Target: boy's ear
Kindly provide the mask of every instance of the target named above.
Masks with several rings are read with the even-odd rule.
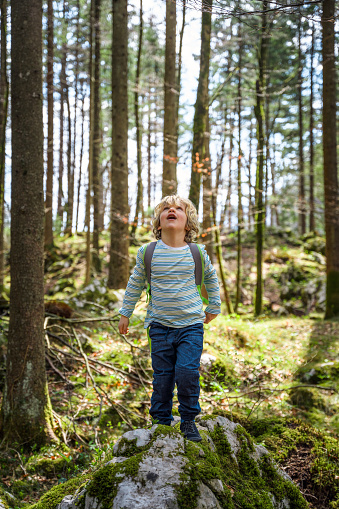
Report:
[[[161,230],[163,228],[159,225],[157,229],[157,230]]]

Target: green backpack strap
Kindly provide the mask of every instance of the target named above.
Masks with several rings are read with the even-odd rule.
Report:
[[[146,247],[143,254],[143,261],[146,272],[147,279],[146,298],[146,302],[149,302],[151,297],[151,263],[153,255],[157,242],[150,242]]]
[[[197,287],[200,297],[203,303],[208,305],[208,300],[202,296],[201,289],[204,282],[204,259],[202,251],[199,245],[194,243],[188,243],[195,263],[195,283]]]

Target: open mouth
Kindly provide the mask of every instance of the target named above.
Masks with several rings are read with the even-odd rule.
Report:
[[[168,219],[176,219],[176,216],[173,214],[169,214],[167,218]]]

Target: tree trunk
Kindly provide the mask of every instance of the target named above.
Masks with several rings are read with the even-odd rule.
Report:
[[[181,85],[182,65],[182,58],[183,40],[184,32],[186,21],[186,0],[182,0],[182,24],[180,32],[179,41],[178,63],[177,70],[177,86],[176,109],[176,130],[177,128],[176,137],[176,157],[178,162],[178,151],[179,129],[179,122],[180,100]]]
[[[223,266],[222,249],[221,241],[220,236],[220,231],[217,225],[216,218],[216,210],[215,206],[216,202],[216,196],[212,201],[213,226],[214,233],[215,237],[215,246],[216,254],[219,266],[219,271],[223,289],[227,310],[230,315],[234,313],[233,306],[229,294],[226,281],[226,276],[225,271]]]
[[[77,152],[76,150],[77,146],[77,137],[78,129],[77,125],[78,115],[78,107],[79,97],[78,93],[79,77],[79,57],[80,35],[80,17],[81,15],[80,0],[77,0],[76,3],[77,19],[76,17],[76,37],[75,60],[75,67],[74,90],[74,112],[73,135],[73,152],[72,163],[73,179],[75,179],[75,175]],[[77,198],[76,207],[76,211],[75,232],[78,233],[78,200]],[[74,193],[75,191],[75,181],[74,183]],[[79,167],[79,173],[81,170]]]
[[[129,239],[128,222],[129,216],[128,193],[128,162],[127,155],[128,133],[128,86],[127,82],[128,70],[128,55],[127,0],[113,0],[113,30],[112,53],[112,175],[111,184],[112,188],[111,221],[111,238],[108,288],[126,288],[129,276]]]
[[[309,180],[310,184],[309,223],[309,227],[311,232],[315,231],[314,203],[314,110],[313,106],[314,98],[314,36],[315,29],[313,20],[312,25],[312,35],[311,48],[310,71],[310,143],[310,175]]]
[[[94,117],[94,88],[93,49],[94,18],[95,0],[91,0],[90,13],[90,39],[89,43],[90,48],[89,57],[89,88],[90,92],[89,117],[89,151],[88,174],[88,183],[86,195],[86,209],[85,218],[86,240],[86,262],[85,285],[88,285],[91,279],[92,271],[92,261],[91,238],[91,212],[92,198],[91,193],[92,189],[93,167],[93,141],[94,137],[93,133]]]
[[[265,86],[266,58],[268,41],[266,13],[268,2],[267,0],[263,0],[263,7],[260,48],[259,55],[259,76],[256,82],[256,99],[255,114],[257,122],[257,137],[258,141],[257,150],[256,190],[256,214],[255,218],[256,230],[256,260],[257,276],[255,298],[255,317],[262,313],[263,290],[262,267],[264,231],[263,184],[264,160],[264,102]]]
[[[212,222],[211,218],[212,208],[212,184],[211,169],[210,150],[209,143],[210,137],[210,133],[209,118],[207,122],[205,138],[205,156],[206,162],[204,171],[203,176],[203,231],[202,235],[203,241],[206,247],[206,251],[212,263],[214,258],[214,251],[212,229]]]
[[[199,78],[194,118],[193,131],[192,165],[191,170],[191,181],[189,194],[189,198],[199,211],[201,176],[203,171],[205,155],[204,150],[204,134],[206,130],[208,111],[208,98],[209,76],[211,24],[212,0],[202,0],[202,6],[203,10],[202,15],[201,43],[200,66]]]
[[[149,83],[148,94],[148,122],[147,145],[147,198],[148,214],[151,207],[151,154],[152,156],[151,149],[151,141],[152,137],[151,134],[152,130],[151,113],[151,86]]]
[[[176,113],[177,109],[177,95],[176,62],[176,0],[166,0],[166,34],[164,92],[165,96],[164,103],[164,142],[163,167],[162,196],[176,194],[177,188],[177,178],[176,174],[177,156],[177,117]]]
[[[301,13],[299,7],[298,35],[298,66],[299,64],[298,73],[298,96],[299,118],[299,228],[302,235],[306,233],[306,217],[305,190],[304,160],[303,147],[303,133],[302,88],[302,66],[301,39]]]
[[[64,153],[63,155],[64,147],[64,104],[65,98],[66,76],[66,19],[66,5],[64,0],[63,3],[63,9],[62,46],[61,52],[62,54],[61,60],[60,81],[60,119],[59,142],[59,163],[58,186],[57,214],[60,221],[60,229],[63,230],[63,214],[64,210],[63,201],[63,189]]]
[[[70,86],[68,82],[66,85],[66,94],[67,116],[68,135],[67,156],[67,207],[66,211],[67,213],[65,233],[72,235],[73,217],[74,188],[74,177],[72,163],[72,131],[71,112],[69,96],[69,90]]]
[[[334,22],[335,22],[335,0],[323,0],[322,26],[323,34],[322,33],[323,81],[323,148],[324,170],[325,214],[326,248],[326,254],[327,264],[326,268],[327,276],[326,303],[326,310],[325,317],[330,318],[339,315],[339,200],[338,177],[337,173],[336,130],[336,79],[335,56],[334,46],[335,40]]]
[[[142,132],[139,114],[139,84],[140,78],[141,56],[142,47],[143,29],[143,11],[142,0],[140,0],[140,14],[139,37],[138,51],[137,62],[135,86],[134,102],[134,106],[136,129],[137,155],[137,187],[136,206],[134,219],[131,230],[131,236],[134,237],[138,222],[142,199],[143,188],[142,181],[142,151],[141,146]]]
[[[93,69],[94,73],[93,94],[93,159],[92,174],[93,196],[93,265],[97,272],[101,272],[101,267],[99,255],[99,242],[100,220],[100,202],[101,182],[100,159],[101,134],[100,123],[101,100],[100,97],[100,56],[101,52],[100,29],[100,20],[101,0],[94,0],[94,58]]]
[[[237,103],[238,115],[238,162],[237,166],[238,172],[237,180],[238,194],[238,214],[237,237],[237,265],[236,288],[235,313],[237,313],[238,308],[241,298],[241,256],[242,252],[241,239],[241,231],[243,226],[242,209],[242,196],[241,175],[242,161],[241,138],[241,118],[242,96],[242,92],[241,83],[242,77],[241,73],[242,69],[242,42],[241,23],[239,23],[238,28],[239,61],[238,62],[239,69],[238,74],[238,99]]]
[[[10,443],[17,442],[19,446],[33,442],[38,445],[55,438],[52,429],[52,411],[48,393],[45,365],[44,322],[44,236],[43,151],[42,84],[42,0],[11,0],[11,20],[12,134],[12,183],[11,206],[11,269],[10,316],[5,387],[2,406],[1,429],[2,436]]]
[[[249,146],[248,169],[248,187],[249,191],[248,200],[248,227],[250,231],[252,229],[253,219],[253,214],[252,191],[252,187],[253,189],[252,180],[252,153],[253,137],[252,120],[251,118],[249,137]]]
[[[81,105],[81,141],[80,145],[79,166],[78,184],[77,189],[77,197],[76,220],[76,224],[75,229],[77,233],[78,231],[79,218],[80,196],[81,189],[82,171],[83,152],[84,144],[84,132],[85,112],[85,104],[84,106],[85,100],[84,83],[82,79],[81,84],[81,94],[82,98]]]
[[[7,125],[8,104],[9,86],[7,72],[7,44],[6,40],[7,26],[7,0],[1,0],[1,63],[0,86],[0,293],[2,292],[4,284],[4,268],[5,264],[4,253],[4,228],[5,210],[4,206],[5,170],[6,129]]]
[[[47,107],[48,123],[47,146],[47,169],[46,186],[45,209],[45,248],[53,247],[53,176],[54,170],[53,166],[54,152],[54,129],[53,125],[54,121],[54,117],[53,113],[54,105],[53,95],[54,91],[54,77],[53,73],[54,47],[53,39],[54,33],[53,6],[53,0],[48,0],[47,27]]]

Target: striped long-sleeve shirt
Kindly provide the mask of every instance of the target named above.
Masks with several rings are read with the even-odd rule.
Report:
[[[201,299],[195,283],[195,264],[188,244],[182,248],[173,248],[164,244],[160,239],[155,248],[151,264],[151,298],[147,311],[144,328],[147,328],[153,320],[167,326],[178,328],[187,326],[197,323],[203,323],[205,318]],[[122,306],[118,312],[127,317],[131,316],[147,281],[147,276],[143,261],[143,256],[146,245],[138,249],[136,264],[127,286]],[[220,298],[217,274],[205,250],[204,246],[200,246],[204,257],[204,281],[210,302],[205,311],[214,314],[220,314]]]

